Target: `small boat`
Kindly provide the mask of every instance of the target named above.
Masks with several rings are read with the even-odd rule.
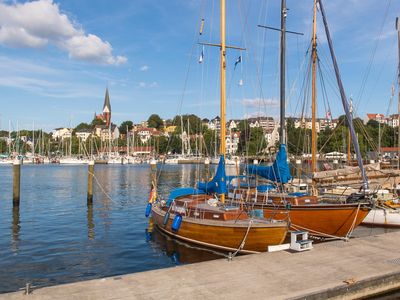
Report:
[[[61,164],[70,165],[79,165],[88,164],[89,162],[89,160],[87,159],[81,159],[77,157],[62,157],[59,159],[59,163]]]
[[[260,218],[251,218],[247,213],[240,210],[239,207],[232,207],[215,205],[216,200],[213,196],[199,193],[192,193],[174,198],[171,206],[161,204],[160,202],[153,206],[152,215],[154,222],[161,231],[167,234],[184,241],[212,248],[233,252],[239,250],[240,253],[254,253],[267,251],[268,246],[281,244],[285,239],[287,232],[287,222],[273,221]],[[182,217],[179,228],[174,227],[179,217]]]
[[[287,163],[285,146],[281,145],[274,163],[272,166],[248,166],[248,173],[261,176],[274,182],[274,185],[252,184],[249,177],[242,177],[237,186],[230,185],[230,189],[229,198],[232,198],[234,203],[242,203],[250,209],[262,209],[265,218],[271,218],[282,219],[285,212],[289,213],[289,217],[292,230],[305,230],[316,236],[327,237],[347,237],[363,220],[367,215],[371,209],[372,203],[367,199],[362,197],[351,200],[350,199],[344,203],[333,203],[321,201],[319,197],[300,192],[294,193],[288,193],[279,189],[278,184],[288,183],[290,178],[289,167]]]
[[[154,190],[146,208],[146,216],[151,214],[157,227],[163,232],[177,239],[205,247],[238,253],[255,253],[269,250],[268,246],[281,244],[285,239],[288,228],[288,222],[264,218],[257,212],[245,212],[241,206],[226,205],[225,198],[227,191],[225,166],[226,144],[226,130],[221,126],[220,143],[220,157],[215,175],[212,180],[205,182],[199,182],[196,189],[192,187],[175,189],[170,192],[167,202],[157,198]],[[226,48],[225,41],[225,0],[221,0],[221,44],[220,51],[221,99],[221,124],[226,124],[226,116],[225,109],[226,97],[225,68],[226,64],[225,57]],[[153,186],[156,186],[153,178]]]

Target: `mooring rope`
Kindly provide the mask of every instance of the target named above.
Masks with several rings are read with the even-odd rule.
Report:
[[[244,248],[246,240],[252,224],[253,223],[253,219],[250,219],[248,227],[243,239],[241,243],[238,248],[233,254],[229,255],[229,259],[231,259],[233,258]]]
[[[119,205],[121,204],[117,202],[112,199],[110,195],[106,192],[97,178],[94,173],[93,173],[89,171],[88,173],[95,179],[96,183],[107,198],[112,202],[117,205]]]
[[[351,227],[350,227],[349,231],[346,235],[346,241],[350,238],[352,233],[353,233],[355,226],[355,225],[358,215],[360,209],[361,203],[359,203],[357,209],[356,214]]]

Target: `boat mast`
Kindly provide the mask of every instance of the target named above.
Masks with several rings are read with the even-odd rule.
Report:
[[[286,37],[286,17],[287,15],[286,0],[281,0],[281,26],[280,35],[281,39],[280,44],[281,42],[280,53],[280,144],[285,144],[285,139],[286,141],[285,134],[285,59]]]
[[[35,129],[34,122],[33,120],[33,124],[32,127],[33,125],[32,129],[33,127],[32,132],[32,145],[33,161],[35,158]]]
[[[127,144],[127,157],[129,157],[129,145],[130,147],[129,142],[129,137],[128,124],[126,127]]]
[[[400,21],[398,17],[397,16],[395,25],[398,35],[398,68],[397,72],[398,80],[398,124],[398,169],[400,169]]]
[[[226,106],[225,108],[226,102],[226,43],[225,39],[226,31],[225,25],[226,21],[226,13],[225,0],[221,0],[220,3],[221,8],[220,15],[220,36],[221,40],[220,55],[220,116],[221,114],[220,121],[220,155],[225,158],[226,150],[226,116],[225,117],[226,111]],[[221,202],[225,202],[225,195],[221,193],[220,198]]]
[[[225,156],[226,152],[226,147],[225,143],[226,131],[225,125],[226,123],[225,119],[226,109],[225,107],[226,103],[226,44],[225,37],[226,33],[225,22],[225,12],[226,14],[225,0],[220,0],[221,7],[220,36],[221,40],[220,55],[220,116],[221,114],[220,123],[220,155]]]
[[[312,172],[317,172],[317,161],[316,157],[317,153],[317,146],[316,117],[316,70],[317,52],[316,29],[317,4],[317,0],[314,0],[313,15],[313,25],[312,48]]]
[[[339,68],[336,59],[331,38],[323,5],[322,0],[318,0],[322,16],[326,34],[329,46],[331,56],[340,92],[342,102],[346,115],[349,125],[349,127],[354,146],[355,152],[357,156],[358,165],[360,169],[363,181],[363,188],[364,190],[369,188],[368,179],[364,168],[360,150],[356,133],[353,124],[353,119],[351,114],[340,75]]]

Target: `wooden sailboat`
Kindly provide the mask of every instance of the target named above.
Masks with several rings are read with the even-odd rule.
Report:
[[[249,174],[256,174],[275,182],[275,188],[264,189],[260,186],[247,182],[247,188],[241,188],[241,184],[230,189],[233,202],[242,201],[251,209],[263,209],[264,217],[272,217],[281,218],[284,212],[288,212],[292,230],[306,230],[315,235],[326,237],[348,237],[354,228],[360,224],[367,215],[372,206],[365,192],[368,187],[368,183],[361,159],[361,155],[357,155],[363,180],[363,193],[354,196],[346,203],[322,203],[318,196],[299,193],[290,194],[285,191],[284,184],[289,182],[290,176],[285,143],[285,59],[286,7],[286,1],[282,0],[281,21],[281,110],[280,148],[274,164],[268,167],[262,166],[249,166]],[[344,108],[350,124],[351,132],[356,150],[359,154],[358,144],[352,124],[352,120],[341,80],[338,74],[338,68],[334,55],[324,11],[321,0],[314,0],[313,43],[312,58],[314,65],[317,59],[316,46],[316,21],[317,3],[319,2],[324,21],[326,31]],[[316,134],[313,134],[312,168],[316,171]],[[313,116],[315,121],[315,96],[316,76],[313,72],[312,82],[313,90]],[[315,122],[313,122],[313,128],[315,131]],[[316,68],[312,67],[315,73]]]
[[[227,47],[225,43],[225,0],[221,0],[221,26],[220,59],[220,100],[221,116],[220,151],[221,155],[216,174],[212,180],[206,183],[200,183],[198,189],[188,188],[181,188],[172,190],[167,201],[155,201],[151,200],[146,209],[146,214],[151,213],[156,226],[165,233],[178,239],[203,246],[230,251],[245,253],[252,253],[266,251],[269,245],[276,245],[282,243],[287,233],[287,222],[251,217],[238,206],[226,206],[225,201],[226,186],[225,163],[225,146],[226,130],[225,126],[226,78],[225,72],[226,68],[225,56]]]

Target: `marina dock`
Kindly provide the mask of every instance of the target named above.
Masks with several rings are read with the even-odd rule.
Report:
[[[329,298],[354,299],[394,289],[400,289],[400,231],[384,234],[353,239],[349,242],[335,241],[315,244],[313,250],[304,252],[295,252],[285,251],[236,257],[231,261],[223,259],[144,272],[42,288],[33,290],[28,296],[23,291],[0,295],[0,299],[103,299],[325,299]]]

